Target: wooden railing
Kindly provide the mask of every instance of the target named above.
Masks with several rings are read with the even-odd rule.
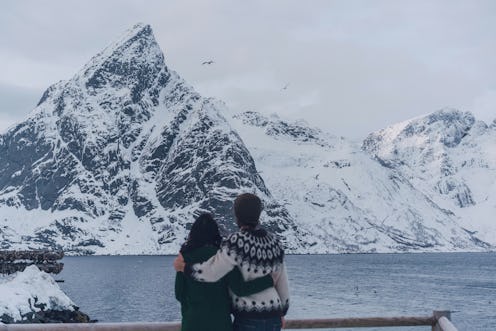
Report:
[[[432,331],[458,331],[450,321],[450,311],[434,311],[433,316],[421,317],[377,317],[355,318],[321,319],[297,319],[287,320],[285,329],[320,329],[343,328],[376,327],[411,326],[430,326]],[[99,323],[77,324],[20,324],[0,325],[0,331],[67,331],[71,330],[90,331],[180,331],[180,323],[154,323],[138,322],[136,323]]]

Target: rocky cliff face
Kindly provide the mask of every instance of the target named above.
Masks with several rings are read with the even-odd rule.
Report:
[[[421,163],[439,179],[430,191],[425,178],[432,175],[407,171],[408,162],[403,159],[413,151],[397,145],[392,133],[374,133],[360,146],[344,139],[331,136],[302,122],[294,123],[252,112],[234,115],[221,102],[202,97],[165,64],[164,57],[148,25],[139,24],[88,62],[84,68],[69,80],[58,82],[46,90],[37,106],[26,120],[0,136],[0,249],[51,247],[75,254],[141,254],[176,253],[196,215],[203,211],[213,212],[225,232],[234,231],[231,202],[240,192],[254,192],[264,200],[263,223],[282,236],[289,252],[438,251],[488,249],[475,233],[460,227],[455,214],[437,195],[445,195],[462,207],[478,206],[479,197],[474,195],[477,190],[469,183],[454,175],[461,165],[448,163],[451,153],[444,156],[443,151],[463,146],[474,132],[494,132],[494,126],[485,127],[468,114],[451,119],[426,120],[455,127],[448,133],[444,127],[427,124],[416,125],[402,133],[402,141],[421,136],[428,140],[440,133],[438,145],[425,142],[422,157],[410,158],[413,167]],[[478,168],[483,159],[466,159],[465,167]],[[487,138],[486,146],[493,146],[494,140]],[[400,152],[390,153],[389,148],[395,148]]]

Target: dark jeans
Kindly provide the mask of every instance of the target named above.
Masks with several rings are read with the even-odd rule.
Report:
[[[259,319],[239,318],[235,318],[233,327],[233,331],[281,331],[281,317],[274,317],[276,318]]]

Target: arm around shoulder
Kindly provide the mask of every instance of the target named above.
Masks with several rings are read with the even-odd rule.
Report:
[[[205,282],[216,282],[218,281],[234,268],[237,264],[232,254],[225,249],[221,248],[217,252],[216,254],[206,261],[201,263],[193,264],[186,263],[184,271],[185,274],[194,278],[195,280]]]

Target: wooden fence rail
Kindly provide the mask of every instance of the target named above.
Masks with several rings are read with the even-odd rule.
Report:
[[[355,318],[325,319],[294,319],[286,321],[286,329],[324,329],[337,328],[380,327],[405,326],[428,326],[434,331],[458,331],[449,320],[450,312],[446,311],[435,311],[433,316],[421,317],[377,317]],[[78,324],[20,324],[0,325],[0,331],[67,331],[71,330],[78,331],[180,331],[180,323],[131,323],[100,323]]]

